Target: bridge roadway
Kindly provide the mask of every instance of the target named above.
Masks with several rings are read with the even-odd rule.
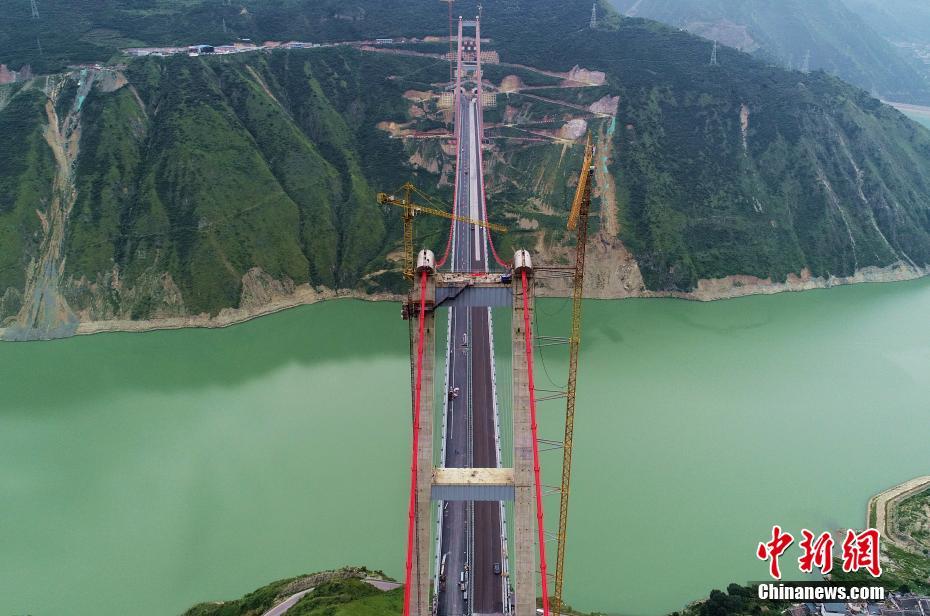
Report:
[[[448,353],[449,387],[459,387],[460,394],[448,404],[446,423],[446,457],[444,461],[446,467],[497,467],[499,462],[496,442],[490,336],[491,316],[489,308],[451,308]],[[503,576],[494,573],[494,565],[502,563],[501,502],[448,502],[443,505],[441,545],[442,554],[446,555],[446,581],[439,591],[438,613],[442,616],[458,616],[470,614],[502,614],[504,609]],[[460,123],[459,166],[457,177],[457,209],[460,214],[484,221],[480,184],[483,180],[478,155],[481,140],[478,114],[482,113],[474,98],[463,94],[457,118]],[[487,271],[489,262],[486,230],[460,221],[453,224],[452,269],[460,272]],[[458,583],[467,563],[468,567],[467,603]]]

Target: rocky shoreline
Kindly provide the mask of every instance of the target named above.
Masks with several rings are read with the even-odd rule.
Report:
[[[785,282],[777,282],[752,276],[735,275],[724,278],[699,280],[696,290],[689,292],[661,292],[645,290],[640,286],[620,285],[616,284],[586,289],[586,297],[594,299],[669,298],[706,302],[749,296],[822,289],[852,284],[894,282],[912,280],[930,275],[930,267],[922,268],[904,264],[898,264],[884,268],[867,267],[848,277],[813,277],[805,270],[799,275],[790,274]],[[170,317],[146,320],[120,319],[81,321],[72,334],[81,335],[110,332],[137,332],[189,328],[223,328],[296,307],[336,299],[356,299],[366,301],[402,301],[403,296],[387,293],[367,294],[352,290],[330,290],[301,285],[293,288],[293,292],[285,294],[274,294],[267,302],[242,308],[228,308],[213,316],[206,314]],[[570,292],[570,278],[562,278],[541,283],[538,293],[539,297],[567,297]],[[0,328],[0,340],[4,339],[7,328]],[[612,283],[621,281],[627,277],[621,273]]]

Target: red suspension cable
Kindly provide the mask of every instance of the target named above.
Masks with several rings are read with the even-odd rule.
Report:
[[[481,191],[481,197],[484,219],[486,222],[490,222],[488,217],[483,174],[483,158],[481,142],[483,139],[483,125],[478,124],[482,126],[479,134],[478,155],[479,169],[481,169],[481,181],[480,185]],[[493,256],[498,265],[505,268],[509,267],[509,264],[505,262],[499,257],[495,247],[491,233],[487,229],[486,234],[491,250]]]
[[[459,156],[460,148],[458,118],[455,118],[455,135],[454,144],[456,152],[456,158],[454,178],[452,214],[457,216],[457,202],[459,179]],[[450,227],[445,250],[443,256],[437,263],[437,268],[444,265],[449,255],[454,231],[455,219],[450,219]],[[453,98],[453,105],[457,107],[457,93]],[[459,115],[456,107],[455,116]]]
[[[533,445],[536,503],[541,585],[543,604],[543,616],[550,616],[547,582],[547,567],[545,551],[544,522],[541,486],[537,423],[536,404],[534,390],[532,336],[527,297],[528,291],[527,275],[525,270],[521,271],[522,283],[524,328],[530,408],[530,416]]]
[[[461,118],[459,117],[462,70],[462,21],[460,17],[458,31],[458,42],[456,56],[456,66],[453,96],[453,117],[455,137],[456,159],[453,192],[453,215],[457,214],[457,202],[459,175],[461,132]],[[445,251],[442,258],[437,263],[437,267],[442,267],[448,258],[453,239],[455,220],[450,219],[450,230]]]
[[[417,345],[416,371],[414,401],[413,437],[409,510],[404,600],[404,616],[409,616],[412,581],[412,572],[414,552],[417,480],[418,472],[418,454],[420,423],[422,368],[424,341],[426,287],[427,273],[425,269],[421,274],[420,286],[421,290],[419,308],[419,333]]]
[[[481,66],[481,47],[480,20],[476,30],[477,76],[478,105],[477,116],[478,121],[477,126],[478,164],[480,176],[480,194],[484,219],[485,222],[490,222],[488,217],[483,172],[483,87],[483,72]],[[493,256],[498,265],[505,268],[510,266],[498,256],[490,231],[486,229],[485,233]]]

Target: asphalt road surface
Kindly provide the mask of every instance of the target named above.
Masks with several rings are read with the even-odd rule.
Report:
[[[450,400],[447,412],[446,451],[445,466],[450,467],[494,467],[498,465],[495,435],[491,364],[490,313],[487,308],[451,308],[450,312],[449,385],[460,389],[459,397]],[[501,502],[450,502],[443,505],[441,550],[445,558],[446,581],[439,588],[439,615],[456,616],[475,613],[490,614],[503,612],[502,577],[493,573],[494,563],[501,563]],[[463,95],[458,115],[461,131],[457,193],[457,213],[476,219],[484,219],[480,198],[481,171],[477,151],[480,143],[477,114],[481,111],[470,97]],[[488,249],[485,229],[455,221],[453,229],[452,270],[457,271],[488,271]],[[458,583],[468,566],[467,600]]]

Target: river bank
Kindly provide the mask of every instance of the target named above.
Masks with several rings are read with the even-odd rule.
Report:
[[[863,268],[853,275],[844,277],[813,277],[806,268],[798,275],[790,274],[785,282],[779,282],[752,276],[736,275],[718,279],[700,279],[695,290],[688,292],[670,292],[652,291],[620,284],[631,270],[630,264],[624,259],[612,264],[617,271],[616,278],[606,268],[595,265],[593,274],[587,278],[595,283],[586,286],[585,295],[588,299],[668,298],[705,302],[716,301],[754,295],[769,295],[787,292],[796,292],[855,284],[897,282],[917,279],[930,275],[930,267],[922,268],[905,264],[898,264],[884,268],[872,267]],[[228,308],[213,316],[204,314],[143,320],[118,319],[82,321],[76,327],[73,335],[86,335],[111,332],[139,332],[193,328],[224,328],[297,307],[335,299],[356,299],[366,301],[403,301],[403,295],[386,293],[368,294],[349,289],[335,290],[315,287],[306,284],[294,287],[292,294],[274,293],[266,303],[254,303],[244,308]],[[541,297],[559,298],[570,296],[571,277],[540,279],[537,295]],[[613,284],[597,285],[598,279],[603,280],[605,275]],[[0,328],[0,340],[5,340],[7,328]]]
[[[913,549],[906,538],[898,537],[891,522],[894,517],[893,511],[895,507],[907,498],[930,488],[930,475],[915,478],[892,487],[872,497],[868,502],[866,522],[868,527],[876,528],[884,539],[907,551]]]
[[[900,103],[888,101],[882,101],[909,116],[919,116],[927,118],[930,118],[930,107],[904,103]]]
[[[0,596],[10,613],[89,615],[117,613],[132,604],[134,616],[177,614],[198,602],[240,596],[272,580],[361,561],[394,577],[402,575],[407,506],[403,487],[409,480],[409,332],[395,303],[323,300],[224,329],[193,328],[134,335],[85,336],[32,345],[0,344],[5,386],[0,391],[0,494],[7,505],[0,531]],[[565,597],[577,610],[660,616],[729,583],[758,579],[767,571],[754,549],[776,523],[791,529],[860,528],[869,497],[930,468],[926,414],[926,375],[930,369],[930,330],[922,325],[930,308],[930,278],[903,284],[842,286],[828,292],[792,293],[708,303],[636,299],[622,302],[586,301],[575,432],[576,448]],[[538,300],[539,336],[564,336],[571,328],[571,307],[565,300]],[[540,378],[563,384],[569,360],[564,345],[540,348]],[[894,439],[894,455],[858,456],[849,454],[865,433]],[[557,400],[540,416],[540,434],[552,439],[565,429]],[[498,375],[510,374],[509,327],[495,327]],[[542,460],[543,484],[559,482],[561,457],[556,454]],[[501,400],[508,400],[510,378],[498,378]],[[557,520],[558,500],[547,502],[546,520]],[[681,502],[688,502],[690,525],[680,524]],[[501,425],[513,419],[504,404]],[[53,578],[58,592],[45,592]]]

